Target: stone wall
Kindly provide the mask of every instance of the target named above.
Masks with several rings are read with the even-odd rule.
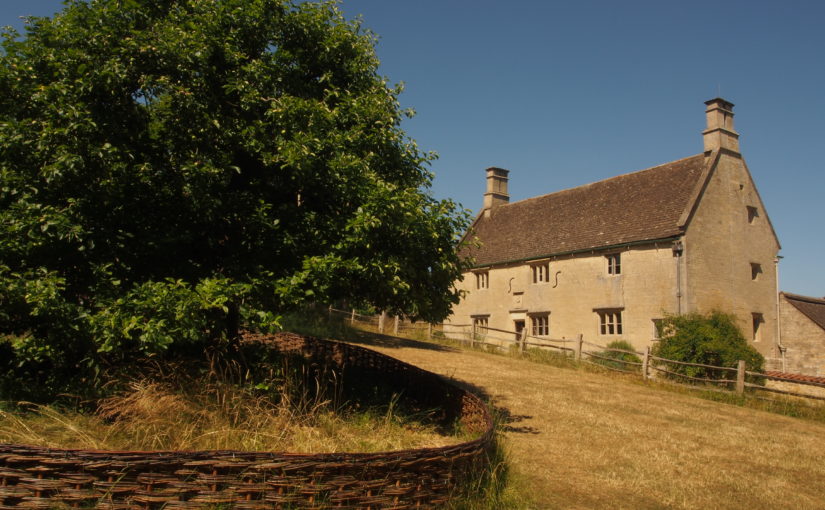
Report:
[[[488,272],[488,289],[478,289],[475,273],[468,273],[458,287],[466,292],[465,298],[455,307],[449,321],[455,324],[471,324],[473,316],[487,316],[489,327],[511,331],[515,329],[515,321],[525,321],[525,326],[529,329],[532,314],[549,313],[549,338],[574,338],[581,333],[587,341],[603,344],[619,339],[627,340],[640,349],[649,344],[654,337],[653,319],[662,318],[665,313],[676,313],[676,262],[670,241],[603,252],[597,252],[560,257],[549,260],[549,282],[533,283],[532,266],[537,261],[493,267],[482,271]],[[612,309],[622,311],[622,334],[601,335],[598,309]],[[620,254],[621,275],[608,275],[606,254]]]
[[[779,248],[761,201],[746,166],[739,155],[722,153],[710,176],[699,204],[687,225],[685,240],[686,311],[708,312],[715,309],[734,314],[745,337],[766,357],[776,357],[777,308],[776,259]],[[762,321],[755,329],[755,317],[761,317]]]
[[[783,296],[780,303],[781,341],[785,349],[783,371],[787,372],[817,376],[825,376],[825,331],[786,300]]]

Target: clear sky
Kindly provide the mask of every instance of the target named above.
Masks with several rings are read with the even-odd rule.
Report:
[[[704,101],[720,95],[735,104],[735,126],[740,135],[740,147],[782,244],[780,286],[785,291],[825,297],[825,233],[819,223],[825,194],[825,28],[825,2],[818,0],[635,1],[443,0],[342,0],[340,7],[349,18],[362,14],[364,26],[379,34],[380,72],[392,82],[406,83],[401,106],[414,108],[419,113],[403,126],[423,150],[438,152],[433,193],[438,198],[450,197],[476,212],[481,207],[485,167],[499,166],[510,170],[510,194],[513,201],[568,188],[700,153],[704,126]],[[19,15],[48,15],[61,8],[60,0],[0,0],[0,25],[22,26]]]

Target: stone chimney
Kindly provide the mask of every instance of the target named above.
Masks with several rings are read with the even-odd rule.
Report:
[[[509,203],[508,184],[508,177],[509,171],[505,169],[494,167],[486,168],[487,180],[487,189],[484,195],[484,202],[483,209],[488,210],[501,205]]]
[[[707,129],[703,131],[704,147],[704,151],[707,152],[719,149],[725,149],[739,154],[739,145],[738,141],[739,135],[734,129],[733,116],[733,104],[721,98],[717,98],[704,102],[707,106],[706,113],[707,125]]]

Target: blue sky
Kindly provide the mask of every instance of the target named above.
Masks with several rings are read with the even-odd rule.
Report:
[[[511,201],[568,188],[700,153],[704,123],[704,101],[720,95],[735,104],[735,123],[744,155],[783,247],[780,278],[782,290],[814,296],[825,296],[825,236],[819,222],[825,189],[825,58],[825,2],[814,0],[763,1],[617,1],[383,0],[344,0],[340,7],[349,18],[362,14],[364,26],[379,34],[380,72],[392,82],[406,83],[401,105],[415,108],[417,115],[403,126],[423,150],[438,152],[433,193],[438,198],[450,197],[476,212],[481,206],[486,166],[510,168]],[[0,1],[0,25],[21,26],[21,15],[48,15],[61,8],[60,0]]]

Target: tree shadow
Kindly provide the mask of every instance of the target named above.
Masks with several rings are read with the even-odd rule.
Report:
[[[519,414],[514,414],[506,407],[498,403],[496,398],[493,396],[482,387],[466,381],[449,377],[448,380],[453,384],[477,395],[490,405],[490,411],[493,416],[495,421],[499,423],[499,429],[504,432],[520,433],[525,434],[532,434],[536,435],[542,433],[539,429],[526,425],[518,425],[526,420],[533,418],[533,415]]]
[[[449,376],[440,376],[448,379],[450,383],[475,394],[490,405],[490,411],[499,425],[501,431],[505,432],[536,435],[542,432],[538,429],[531,426],[519,424],[532,417],[531,415],[513,414],[507,407],[497,404],[495,398],[481,386]],[[461,352],[461,349],[431,342],[421,341],[372,332],[358,330],[354,330],[347,340],[355,344],[388,348],[412,348],[442,352]]]
[[[461,349],[431,342],[421,341],[398,337],[390,335],[359,330],[353,330],[347,339],[347,341],[358,344],[369,346],[375,346],[389,348],[402,348],[404,347],[443,352],[459,352]]]

